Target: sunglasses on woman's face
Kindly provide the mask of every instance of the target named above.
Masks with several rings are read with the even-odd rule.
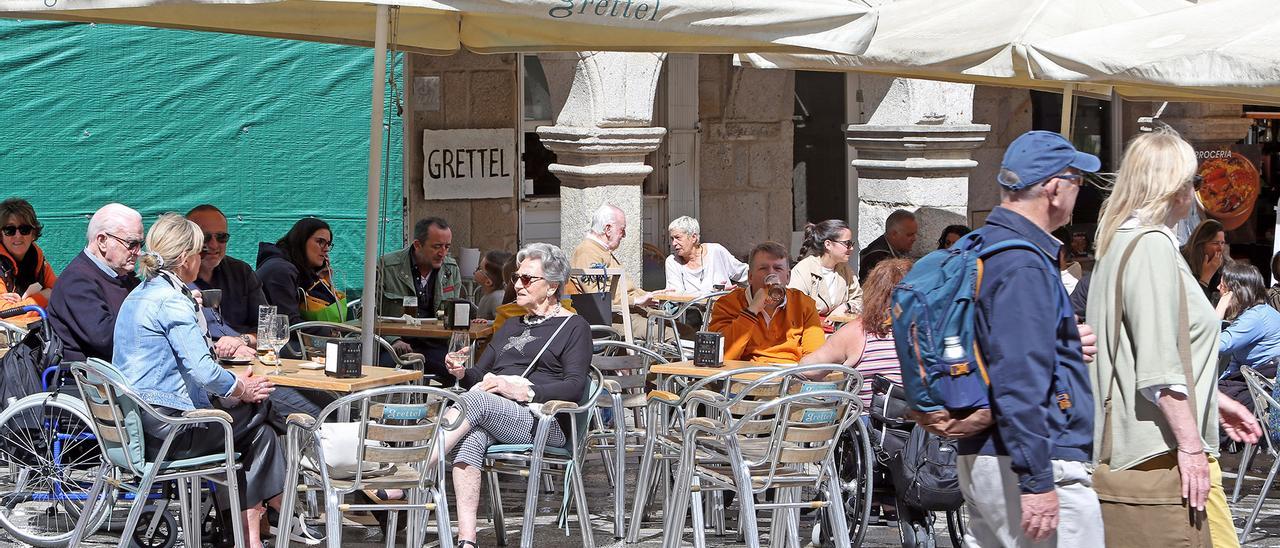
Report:
[[[520,285],[524,287],[528,287],[537,280],[545,280],[545,277],[529,275],[527,274],[513,274],[511,278],[511,283],[514,285]]]
[[[25,236],[30,235],[34,230],[34,226],[27,224],[20,225],[5,225],[2,230],[5,236],[13,236],[17,233],[20,233]]]

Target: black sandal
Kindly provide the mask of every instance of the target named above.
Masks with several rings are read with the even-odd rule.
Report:
[[[457,544],[456,548],[467,548],[466,545],[470,545],[470,546],[475,548],[479,548],[479,546],[476,542],[468,540],[459,540]]]

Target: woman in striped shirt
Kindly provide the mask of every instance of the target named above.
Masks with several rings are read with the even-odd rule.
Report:
[[[895,258],[882,261],[873,268],[863,285],[863,313],[856,320],[848,323],[835,332],[819,349],[803,358],[800,364],[840,364],[852,366],[863,374],[864,382],[859,393],[865,408],[869,408],[872,393],[870,379],[878,373],[897,383],[901,383],[900,367],[896,354],[890,321],[891,296],[893,289],[905,276],[911,267],[913,261],[903,258]],[[823,375],[819,371],[815,376]]]

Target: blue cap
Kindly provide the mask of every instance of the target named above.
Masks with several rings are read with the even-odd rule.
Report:
[[[1016,182],[1007,182],[1004,177],[998,177],[998,181],[1003,188],[1012,191],[1020,190],[1045,181],[1071,167],[1087,172],[1097,172],[1101,166],[1100,159],[1093,155],[1077,151],[1065,137],[1055,132],[1043,131],[1030,131],[1020,136],[1009,145],[1002,160],[1001,169],[1013,172],[1017,177]]]

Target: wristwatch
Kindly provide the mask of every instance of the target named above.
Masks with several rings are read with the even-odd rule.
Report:
[[[535,396],[535,392],[532,387],[531,385],[527,390],[526,394],[529,402],[533,401]]]
[[[243,334],[239,336],[241,337],[240,338],[246,346],[252,346],[252,340],[250,336],[251,335]]]

